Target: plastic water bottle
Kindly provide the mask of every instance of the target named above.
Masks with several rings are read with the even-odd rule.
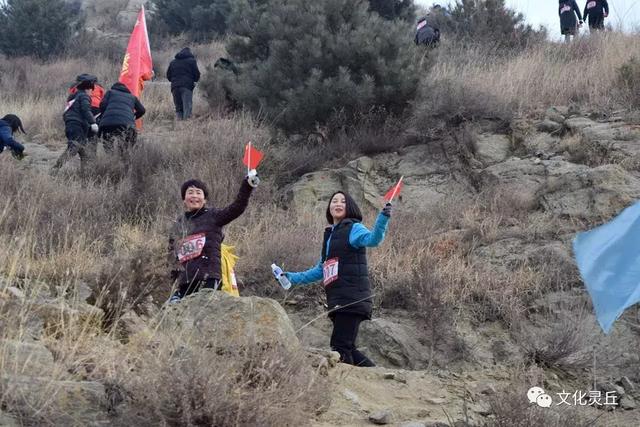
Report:
[[[271,266],[272,271],[275,277],[283,288],[287,290],[291,287],[291,283],[284,273],[282,269],[274,263]]]

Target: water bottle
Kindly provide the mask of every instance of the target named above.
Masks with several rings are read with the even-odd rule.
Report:
[[[291,283],[284,273],[282,269],[274,263],[271,266],[272,271],[275,277],[283,288],[287,290],[291,287]]]

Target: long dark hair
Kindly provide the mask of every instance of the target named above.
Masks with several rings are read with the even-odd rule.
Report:
[[[347,193],[343,191],[337,191],[332,194],[329,200],[326,211],[326,217],[329,224],[333,224],[333,218],[330,212],[331,201],[336,194],[340,194],[344,195],[345,199],[345,218],[349,218],[359,220],[357,221],[362,221],[362,214],[360,209],[354,199]]]

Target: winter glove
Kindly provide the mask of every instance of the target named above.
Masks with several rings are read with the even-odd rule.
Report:
[[[90,127],[92,132],[95,134],[97,134],[99,130],[99,128],[97,124],[96,123],[92,123]]]
[[[390,217],[392,212],[392,204],[390,203],[386,203],[386,204],[382,210],[382,214],[388,217]]]
[[[23,160],[25,157],[24,150],[19,151],[13,150],[11,150],[11,152],[12,156],[18,160]]]
[[[255,169],[251,169],[253,170],[250,170],[247,176],[247,181],[250,186],[254,188],[255,188],[259,185],[260,181],[259,177],[257,176],[257,172]]]

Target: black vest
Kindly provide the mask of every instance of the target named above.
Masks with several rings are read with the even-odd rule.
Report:
[[[371,318],[372,304],[371,292],[367,266],[366,248],[353,248],[349,242],[349,236],[354,223],[359,221],[352,219],[344,219],[332,229],[328,227],[325,232],[321,257],[322,261],[334,258],[338,258],[338,279],[325,287],[329,310],[339,309],[335,311],[361,314],[367,318]],[[329,237],[330,237],[328,256],[326,250]]]

